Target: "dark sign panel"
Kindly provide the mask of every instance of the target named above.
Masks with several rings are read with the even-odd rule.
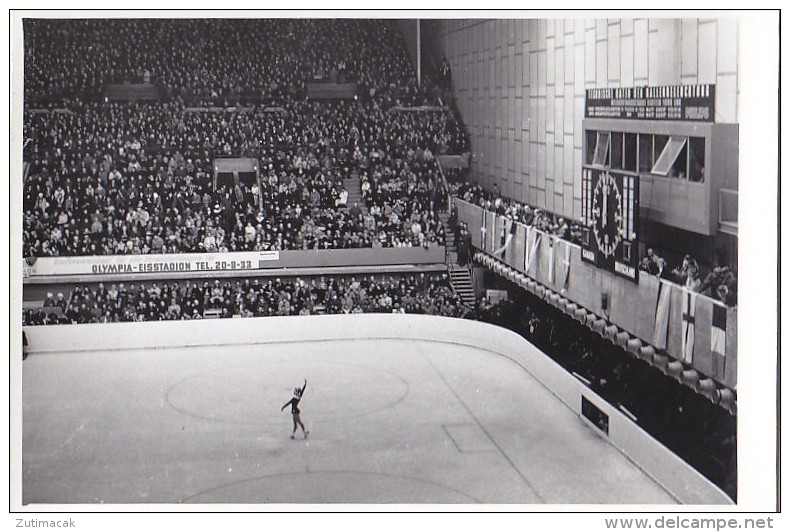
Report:
[[[582,168],[582,216],[585,226],[581,259],[638,283],[638,245],[637,230],[639,198],[639,177],[635,176],[607,171],[602,169]]]
[[[609,416],[585,397],[586,396],[582,396],[582,415],[591,422],[607,436],[609,433]]]
[[[685,85],[671,86],[610,88],[590,89],[586,91],[585,118],[601,118],[712,122],[714,118],[715,84]]]

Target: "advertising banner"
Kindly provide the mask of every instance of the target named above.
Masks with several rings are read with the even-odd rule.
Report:
[[[279,260],[279,251],[263,251],[259,252],[234,252],[226,253],[123,255],[72,257],[41,257],[31,264],[26,261],[23,266],[23,278],[63,275],[79,275],[132,274],[149,273],[154,274],[178,272],[190,273],[195,272],[236,271],[256,270],[266,267],[262,263]]]

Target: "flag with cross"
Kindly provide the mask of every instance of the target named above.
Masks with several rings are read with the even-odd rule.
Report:
[[[727,320],[727,307],[714,302],[712,312],[712,321],[710,335],[713,370],[713,376],[722,380],[725,377],[726,369],[726,342]]]
[[[571,246],[569,242],[563,240],[564,244],[563,273],[562,291],[566,290],[569,286],[569,279],[571,258]]]
[[[688,364],[693,363],[693,358],[695,331],[695,310],[697,293],[684,289],[682,296],[683,300],[682,309],[682,351],[683,361]]]

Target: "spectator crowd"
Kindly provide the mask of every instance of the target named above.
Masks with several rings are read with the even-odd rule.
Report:
[[[407,276],[317,277],[309,278],[235,280],[157,282],[146,284],[122,283],[76,286],[69,295],[48,293],[40,308],[25,309],[23,315],[25,325],[35,325],[202,319],[209,315],[222,318],[300,315],[369,313],[373,312],[426,314],[459,317],[468,312],[450,286],[447,274],[420,274]]]
[[[307,83],[326,81],[336,82],[353,81],[361,87],[363,93],[386,104],[423,104],[427,95],[418,88],[396,21],[334,18],[324,19],[229,19],[207,18],[203,19],[29,19],[25,21],[25,90],[27,97],[45,94],[82,98],[94,96],[108,83],[130,80],[149,80],[163,87],[168,94],[196,97],[298,98],[303,95]]]
[[[445,234],[435,210],[445,203],[435,155],[462,149],[467,141],[452,113],[436,107],[416,112],[415,107],[436,104],[428,89],[418,87],[396,21],[352,19],[213,19],[39,20],[25,20],[25,75],[26,105],[24,132],[28,168],[23,197],[25,255],[29,257],[215,251],[420,246],[442,245]],[[142,80],[160,84],[166,96],[158,101],[119,103],[103,101],[96,92],[110,82]],[[215,184],[214,158],[237,155],[256,157],[260,164],[256,180]],[[318,101],[306,99],[307,82],[357,82],[361,98],[345,101]],[[348,185],[359,188],[367,204],[347,205]],[[35,96],[63,97],[47,109],[35,108]],[[236,102],[236,107],[201,107],[201,100]],[[277,105],[244,106],[264,99]]]
[[[539,208],[534,208],[527,204],[501,195],[495,186],[494,191],[487,191],[478,183],[451,181],[450,186],[451,190],[454,195],[466,201],[510,219],[536,228],[542,231],[573,242],[580,245],[582,236],[582,226],[576,222]]]
[[[26,122],[26,135],[33,139],[33,162],[23,191],[25,254],[37,256],[285,249],[315,249],[381,246],[385,247],[442,245],[445,236],[436,211],[446,203],[434,153],[448,149],[441,119],[434,113],[391,112],[357,103],[308,102],[292,102],[279,112],[240,113],[186,112],[176,101],[168,104],[81,104],[69,113],[31,113]],[[254,154],[260,162],[259,180],[215,186],[212,154]],[[344,185],[350,179],[370,205],[347,206]]]

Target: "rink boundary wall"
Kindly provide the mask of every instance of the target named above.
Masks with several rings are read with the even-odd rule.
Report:
[[[590,425],[591,429],[607,440],[680,502],[686,504],[733,504],[727,495],[693,468],[639,427],[624,414],[600,397],[534,346],[516,333],[487,323],[443,317],[414,315],[361,314],[357,315],[297,316],[187,321],[39,326],[25,328],[29,343],[29,352],[32,356],[49,354],[67,356],[69,352],[216,346],[365,339],[389,339],[437,342],[477,348],[510,359],[532,375],[577,415],[581,416],[582,395],[609,416],[609,435],[605,435]]]

